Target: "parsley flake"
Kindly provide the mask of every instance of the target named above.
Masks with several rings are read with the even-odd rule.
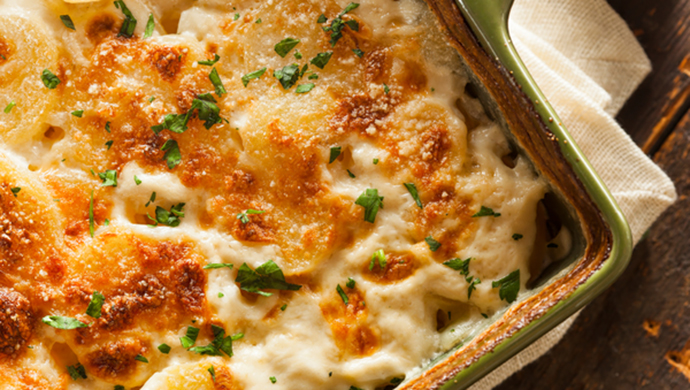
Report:
[[[280,309],[281,311],[285,311],[287,307],[287,304],[285,304],[281,306]]]
[[[239,13],[235,13],[234,18],[233,16],[233,20],[235,20],[235,21],[239,19],[240,18],[240,14]]]
[[[294,54],[294,57],[299,60],[303,58],[303,55],[298,51],[300,50],[296,50]]]
[[[198,61],[197,62],[199,65],[212,66],[219,61],[221,57],[217,54],[214,54],[214,59],[210,60],[206,60]]]
[[[356,282],[353,278],[349,277],[347,282],[346,285],[347,287],[351,289],[355,288]]]
[[[17,198],[18,193],[21,191],[21,187],[13,187],[10,189],[15,198]]]
[[[94,199],[93,195],[93,191],[92,189],[91,194],[89,208],[89,227],[90,235],[93,239],[95,231],[94,220],[93,203]]]
[[[288,37],[277,43],[274,47],[275,52],[284,58],[296,45],[300,43],[299,39]]]
[[[11,111],[16,105],[17,104],[13,101],[12,101],[5,107],[4,112],[4,113],[9,114]]]
[[[69,29],[77,31],[72,20],[70,16],[68,15],[61,15],[60,18],[63,24]]]
[[[355,202],[355,204],[364,207],[365,211],[364,216],[364,220],[370,223],[374,223],[376,216],[378,212],[379,208],[383,208],[383,201],[384,197],[378,196],[378,189],[366,189],[364,193],[361,194]]]
[[[218,294],[218,298],[223,298],[225,296],[224,293],[220,292]]]
[[[211,325],[214,336],[214,340],[209,344],[205,346],[201,346],[190,348],[189,351],[197,353],[201,355],[218,356],[222,356],[224,352],[229,357],[233,357],[232,341],[237,339],[238,335],[225,337],[225,330],[221,327],[215,325]]]
[[[309,62],[312,64],[316,66],[321,69],[322,69],[326,66],[330,59],[333,53],[334,52],[321,52],[323,53],[319,53]]]
[[[72,115],[76,117],[81,118],[83,117],[84,110],[74,110],[76,111],[72,111],[71,114]]]
[[[437,251],[441,246],[441,243],[440,243],[433,238],[432,236],[429,236],[425,238],[425,240],[428,245],[430,250],[433,252]]]
[[[315,84],[311,83],[307,83],[309,84],[302,84],[296,87],[295,93],[299,94],[303,93],[307,93],[311,91],[315,86]]]
[[[108,151],[112,146],[114,142],[113,140],[110,140],[105,143],[105,144],[107,148]]]
[[[404,183],[404,185],[412,197],[419,208],[423,208],[423,205],[419,196],[418,191],[415,184],[413,183]]]
[[[330,38],[330,43],[333,48],[339,40],[343,36],[342,31],[346,25],[354,31],[359,31],[359,24],[354,20],[350,20],[346,22],[342,20],[342,16],[351,11],[357,8],[360,5],[357,3],[351,3],[335,18],[334,18],[330,25],[326,27],[322,27],[323,31],[331,33]]]
[[[444,265],[452,269],[460,272],[460,274],[465,276],[469,275],[469,265],[472,258],[462,259],[458,258],[454,258],[444,262],[443,265]]]
[[[517,297],[518,293],[520,289],[520,271],[521,270],[517,269],[498,281],[492,281],[492,288],[500,287],[499,292],[499,296],[501,300],[506,300],[509,304],[515,301]]]
[[[322,24],[322,23],[326,23],[328,19],[326,18],[324,14],[322,14],[318,17],[317,22],[317,23]]]
[[[134,174],[134,179],[135,183],[137,186],[141,184],[143,182],[135,175]]]
[[[257,24],[261,24],[262,23],[262,19],[260,18],[258,18],[255,23]]]
[[[118,36],[123,36],[127,38],[131,38],[132,37],[137,24],[137,20],[136,20],[131,12],[122,0],[118,0],[114,2],[116,8],[120,9],[125,16],[123,23]]]
[[[79,378],[86,379],[87,379],[85,368],[81,363],[77,363],[76,365],[72,366],[67,366],[67,369],[70,376],[73,380],[78,380]]]
[[[360,58],[362,58],[363,57],[365,53],[360,49],[358,48],[352,49],[352,51]]]
[[[309,81],[310,80],[314,80],[319,78],[318,74],[314,73],[313,73],[308,76]]]
[[[55,328],[68,330],[72,329],[88,327],[88,325],[74,318],[69,317],[57,316],[46,316],[42,318],[42,322]]]
[[[348,297],[345,293],[340,285],[338,284],[336,288],[336,290],[340,296],[345,305],[349,305],[349,301]]]
[[[279,69],[274,70],[273,77],[279,80],[282,87],[287,90],[294,86],[299,79],[300,76],[299,67],[297,64],[292,64]]]
[[[376,165],[379,163],[379,159],[378,158],[374,158],[373,160],[373,164]]]
[[[214,67],[209,75],[209,78],[214,86],[216,94],[220,96],[227,93],[224,87],[221,79],[218,73],[216,68]]]
[[[168,345],[164,343],[162,344],[160,344],[157,348],[161,353],[165,354],[169,354],[170,350],[171,352],[171,347]]]
[[[212,366],[207,369],[207,370],[210,374],[214,383],[216,381],[215,370],[213,364]]]
[[[184,216],[183,206],[184,208],[185,203],[181,203],[171,206],[170,211],[167,210],[159,206],[156,207],[155,213],[156,217],[155,221],[156,223],[171,227],[177,227],[181,222],[181,220]]]
[[[183,348],[187,349],[193,346],[195,343],[199,333],[199,328],[191,327],[193,326],[188,326],[185,336],[181,337],[180,340],[181,344]]]
[[[153,14],[150,14],[148,19],[143,38],[144,39],[150,38],[153,34],[155,27],[155,23]]]
[[[494,210],[490,208],[486,207],[482,205],[479,211],[473,215],[472,214],[472,218],[479,217],[492,216],[494,217],[498,217],[502,214],[494,212]]]
[[[101,187],[111,186],[113,187],[117,187],[117,171],[115,170],[106,170],[106,171],[102,173],[98,173],[99,178],[103,181],[102,182]]]
[[[120,385],[115,385],[114,390],[126,390],[124,386]]]
[[[266,212],[262,210],[247,209],[245,212],[241,212],[237,214],[237,219],[238,219],[244,224],[250,223],[249,222],[248,214],[249,215],[251,215],[262,214]]]
[[[42,81],[47,88],[50,89],[55,89],[60,82],[59,78],[48,69],[44,69],[41,76]]]
[[[521,234],[516,233],[512,235],[512,239],[516,241],[517,241],[523,238],[523,235]]]
[[[232,269],[234,265],[230,263],[209,263],[202,268],[205,269],[215,269],[227,267],[227,268]]]
[[[172,169],[181,163],[181,156],[179,148],[177,141],[172,139],[168,139],[161,148],[161,150],[165,151],[164,159],[166,160],[168,168]]]
[[[480,279],[475,277],[476,278],[469,277],[467,280],[469,284],[468,287],[468,299],[470,299],[473,291],[476,290],[476,285],[481,283]]]
[[[383,85],[385,94],[389,94],[390,90],[390,89],[388,85],[384,83]]]
[[[100,292],[94,291],[90,302],[85,313],[86,314],[91,317],[97,319],[101,317],[101,311],[105,298]]]
[[[140,354],[138,354],[135,358],[135,360],[145,363],[149,363],[148,359],[142,355]]]
[[[108,121],[107,123],[106,121],[105,129],[109,134],[111,131],[110,121]]]
[[[247,86],[252,79],[256,79],[260,78],[266,71],[268,69],[264,67],[264,68],[249,73],[242,76],[242,81],[244,86],[247,87]]]
[[[269,289],[297,291],[303,286],[292,284],[286,282],[283,272],[273,260],[270,260],[253,270],[244,262],[239,269],[235,282],[240,283],[240,288],[245,291],[268,297],[274,294],[266,292],[260,290]]]
[[[378,262],[380,268],[383,270],[385,269],[387,263],[385,254],[383,249],[379,249],[373,253],[369,266],[369,270],[372,271],[376,263]]]
[[[155,191],[153,191],[148,202],[145,205],[145,207],[148,207],[151,203],[155,202],[156,196],[157,195]]]
[[[348,169],[346,169],[347,172],[350,178],[356,178],[356,176]]]
[[[342,148],[341,146],[336,146],[338,147],[331,147],[330,150],[329,164],[333,163],[339,156],[341,154]]]

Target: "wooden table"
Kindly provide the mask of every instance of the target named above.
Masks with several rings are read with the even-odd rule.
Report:
[[[627,22],[638,38],[653,63],[654,70],[622,110],[617,119],[639,146],[670,175],[677,188],[679,199],[654,225],[635,249],[630,265],[620,279],[605,293],[594,301],[584,310],[563,340],[548,353],[510,378],[497,389],[504,390],[529,389],[690,389],[690,198],[690,55],[690,0],[608,0]]]

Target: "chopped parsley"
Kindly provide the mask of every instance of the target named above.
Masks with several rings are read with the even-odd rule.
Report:
[[[490,208],[486,207],[482,205],[479,211],[473,215],[472,216],[473,218],[478,217],[482,217],[489,216],[498,217],[502,214],[494,212],[494,210]]]
[[[460,272],[460,274],[465,276],[469,275],[469,265],[472,258],[462,259],[458,258],[454,258],[444,262],[443,265],[444,265],[452,269]]]
[[[240,14],[239,13],[235,13],[234,18],[233,16],[233,20],[235,20],[235,21],[239,19],[240,18]]]
[[[299,60],[303,58],[303,55],[298,51],[300,50],[296,50],[294,54],[294,57]]]
[[[114,2],[115,7],[121,10],[125,17],[124,21],[119,33],[118,32],[118,37],[123,36],[127,38],[131,38],[137,25],[137,21],[131,12],[122,0],[118,0]]]
[[[346,22],[342,20],[342,16],[351,11],[357,8],[360,5],[357,3],[351,3],[335,18],[334,18],[330,25],[325,27],[322,27],[323,31],[331,33],[330,38],[330,43],[333,48],[338,41],[343,36],[342,31],[346,25],[354,31],[359,31],[359,25],[357,21],[353,20],[346,21]],[[319,19],[320,23],[324,23],[328,20],[320,17]]]
[[[17,198],[18,193],[21,191],[21,187],[13,187],[10,189],[15,198]]]
[[[150,14],[147,22],[143,39],[146,39],[152,36],[155,28],[155,23],[153,14]]]
[[[287,90],[294,86],[299,79],[300,76],[299,67],[297,64],[292,64],[279,69],[274,70],[273,76],[278,79],[283,88]]]
[[[168,345],[164,343],[162,344],[161,344],[157,347],[160,352],[164,354],[169,354],[170,350],[171,352],[171,347]]]
[[[356,178],[356,176],[348,169],[346,169],[347,172],[350,178]]]
[[[77,31],[76,30],[75,26],[70,16],[68,15],[61,15],[60,18],[63,24],[69,29]]]
[[[148,101],[149,101],[149,103],[153,102],[156,98],[153,96],[151,96]]]
[[[376,165],[379,163],[379,159],[378,158],[374,158],[373,160],[373,164]]]
[[[276,377],[272,376],[270,378],[269,376],[269,381],[270,379],[271,383],[275,384],[277,381]]]
[[[500,287],[499,292],[499,296],[501,300],[506,300],[509,304],[516,300],[518,293],[520,289],[520,271],[521,270],[517,269],[498,281],[492,281],[492,288]]]
[[[385,94],[389,94],[390,90],[389,86],[388,85],[384,83],[383,86]]]
[[[352,51],[360,58],[362,58],[364,56],[364,52],[360,49],[358,48],[352,49]]]
[[[72,329],[88,327],[88,325],[74,318],[69,317],[57,316],[46,316],[42,318],[42,322],[55,328],[68,330]]]
[[[91,192],[89,208],[89,227],[90,235],[93,239],[95,231],[94,220],[93,203],[94,199],[93,194],[93,189]]]
[[[58,84],[60,84],[60,79],[48,69],[44,69],[42,74],[41,72],[41,81],[43,81],[43,85],[44,85],[49,89],[53,89],[57,88]]]
[[[297,87],[295,92],[298,94],[303,93],[307,93],[311,91],[315,86],[315,84],[311,83],[307,83],[309,84],[302,84],[298,86]]]
[[[369,270],[372,271],[377,261],[382,271],[383,270],[385,269],[387,263],[385,254],[383,249],[379,249],[373,253],[369,266]]]
[[[181,156],[179,148],[177,141],[172,139],[168,139],[161,148],[161,150],[165,151],[164,159],[166,160],[168,168],[172,169],[181,163]]]
[[[370,223],[374,223],[376,216],[378,212],[379,208],[383,208],[383,201],[384,197],[379,197],[377,189],[366,189],[364,193],[361,194],[355,202],[355,204],[364,207],[365,211],[364,216],[364,220]]]
[[[321,52],[323,53],[319,53],[309,62],[312,64],[316,66],[321,69],[322,69],[326,66],[330,59],[333,53],[334,52]]]
[[[70,376],[73,380],[78,380],[79,378],[86,379],[87,379],[85,368],[81,363],[77,363],[76,365],[72,366],[67,366],[67,369]]]
[[[214,67],[209,75],[209,78],[214,86],[216,94],[220,97],[222,95],[227,93],[224,87],[221,79],[218,73],[216,68]]]
[[[350,277],[349,277],[347,282],[346,285],[348,288],[353,289],[355,287],[356,283],[356,281]],[[384,260],[385,262],[385,259]]]
[[[257,24],[261,24],[262,22],[261,18],[258,18],[255,23]]]
[[[220,56],[218,54],[214,54],[214,59],[212,60],[207,60],[197,61],[197,62],[199,65],[212,66],[220,60]]]
[[[210,374],[214,382],[216,381],[215,370],[213,364],[212,366],[207,369],[207,370]]]
[[[481,283],[480,279],[475,277],[475,278],[470,277],[468,283],[469,283],[468,288],[468,299],[472,298],[471,297],[472,292],[477,288],[474,286]]]
[[[216,269],[226,267],[230,269],[232,269],[234,265],[230,263],[209,263],[202,268],[205,269]]]
[[[134,176],[134,180],[136,185],[140,185],[142,182],[135,174]]]
[[[440,243],[433,238],[432,236],[429,236],[425,238],[425,240],[428,245],[430,250],[433,252],[437,251],[441,246],[441,243]]]
[[[16,105],[17,104],[13,101],[12,101],[5,107],[4,112],[4,113],[9,114],[11,111]]]
[[[105,144],[107,148],[108,151],[112,146],[114,142],[113,140],[110,140],[105,143]]]
[[[314,80],[319,78],[318,74],[314,73],[313,73],[308,76],[309,81],[310,80]]]
[[[98,176],[102,181],[102,182],[101,186],[104,187],[108,186],[117,187],[117,171],[115,170],[106,170],[105,172],[99,173],[98,172]]]
[[[225,330],[221,327],[215,325],[211,325],[214,336],[214,340],[208,345],[189,348],[189,351],[197,353],[201,355],[218,356],[222,356],[224,352],[229,357],[233,357],[232,341],[241,338],[237,335],[233,336],[225,336]]]
[[[396,377],[390,380],[390,384],[396,385],[402,383],[405,378],[404,376],[402,377]]]
[[[76,117],[81,118],[83,117],[84,110],[74,110],[76,111],[72,111],[71,114],[72,115]]]
[[[115,385],[114,390],[126,390],[124,386],[120,385]]]
[[[328,19],[326,18],[324,14],[322,14],[318,17],[317,22],[317,23],[322,24],[322,23],[326,23]]]
[[[104,222],[104,226],[109,226],[110,222],[110,221],[109,219],[105,219]]]
[[[191,347],[195,344],[197,338],[200,330],[197,328],[190,326],[188,326],[185,336],[181,337],[180,340],[181,344],[183,348],[187,349]]]
[[[297,291],[303,286],[292,284],[286,282],[283,272],[273,260],[270,260],[253,270],[244,262],[240,268],[235,282],[239,283],[242,290],[268,297],[274,294],[262,291],[260,290],[269,289]]]
[[[106,121],[105,129],[109,134],[111,131],[110,121],[108,121],[107,123]]]
[[[145,207],[148,207],[151,203],[155,202],[156,198],[157,195],[155,191],[153,191],[148,202],[145,205]]]
[[[220,292],[218,294],[218,298],[223,298],[225,296],[224,293]]]
[[[244,86],[247,87],[247,86],[252,79],[256,79],[260,78],[266,71],[268,69],[264,67],[264,68],[249,73],[242,76],[242,81]]]
[[[349,300],[347,295],[345,293],[339,283],[336,288],[336,290],[340,296],[345,305],[347,305],[349,304]]]
[[[412,197],[419,208],[423,208],[423,205],[419,196],[418,191],[415,184],[413,183],[404,183],[404,185]],[[375,160],[375,165],[378,161],[379,160]]]
[[[135,358],[135,360],[145,363],[149,363],[148,359],[142,355],[140,354],[138,354]]]
[[[247,209],[245,212],[238,213],[237,215],[237,219],[238,219],[244,224],[245,224],[249,223],[249,219],[248,215],[251,215],[262,214],[266,212],[262,210]]]
[[[516,233],[512,235],[512,239],[516,241],[517,241],[523,238],[523,235],[521,234]]]
[[[279,55],[284,58],[296,45],[300,43],[299,39],[288,37],[277,43],[274,47],[275,52]]]
[[[198,110],[198,115],[199,119],[204,120],[204,128],[209,129],[215,124],[221,123],[224,119],[219,116],[220,109],[215,103],[217,102],[210,93],[198,95],[194,100],[188,112],[184,114],[169,114],[165,116],[163,122],[157,125],[151,127],[152,131],[157,134],[166,129],[176,133],[183,133],[188,129],[187,125],[192,116],[194,110]]]
[[[180,203],[171,207],[170,211],[167,210],[159,206],[156,207],[155,213],[156,217],[155,221],[156,223],[171,227],[177,227],[181,222],[181,220],[184,216],[183,206],[184,208],[185,203]]]
[[[331,147],[330,150],[329,164],[333,163],[339,156],[341,154],[342,148],[341,146],[336,146],[338,147]]]
[[[349,386],[351,387],[347,390],[363,390],[363,389],[353,386]]]
[[[285,304],[281,306],[280,309],[281,311],[285,311],[287,307],[287,304]]]
[[[88,306],[85,314],[93,318],[97,319],[101,317],[101,311],[105,298],[100,292],[94,291],[90,302]]]
[[[480,313],[484,318],[488,318],[488,315],[484,313]]]

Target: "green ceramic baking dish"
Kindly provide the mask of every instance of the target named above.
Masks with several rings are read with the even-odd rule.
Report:
[[[457,342],[456,346],[435,359],[415,375],[410,375],[398,389],[464,389],[523,349],[583,307],[612,284],[628,264],[632,249],[630,229],[619,207],[606,187],[560,121],[559,117],[531,77],[512,44],[508,29],[508,19],[513,0],[425,0],[437,17],[440,27],[463,61],[475,92],[492,118],[500,123],[517,151],[530,159],[535,169],[551,183],[551,207],[573,234],[573,249],[568,257],[546,269],[517,303],[477,325],[473,332]]]

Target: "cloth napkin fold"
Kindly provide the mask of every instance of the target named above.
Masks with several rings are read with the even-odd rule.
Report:
[[[643,50],[626,24],[604,0],[516,0],[510,17],[509,26],[514,44],[533,77],[561,117],[563,123],[575,139],[619,204],[629,223],[635,244],[661,213],[674,202],[677,196],[673,184],[666,174],[645,155],[615,121],[614,117],[632,93],[651,70],[651,65]],[[570,318],[471,387],[470,390],[488,390],[499,384],[515,372],[544,354],[562,338],[576,318],[576,314]]]

